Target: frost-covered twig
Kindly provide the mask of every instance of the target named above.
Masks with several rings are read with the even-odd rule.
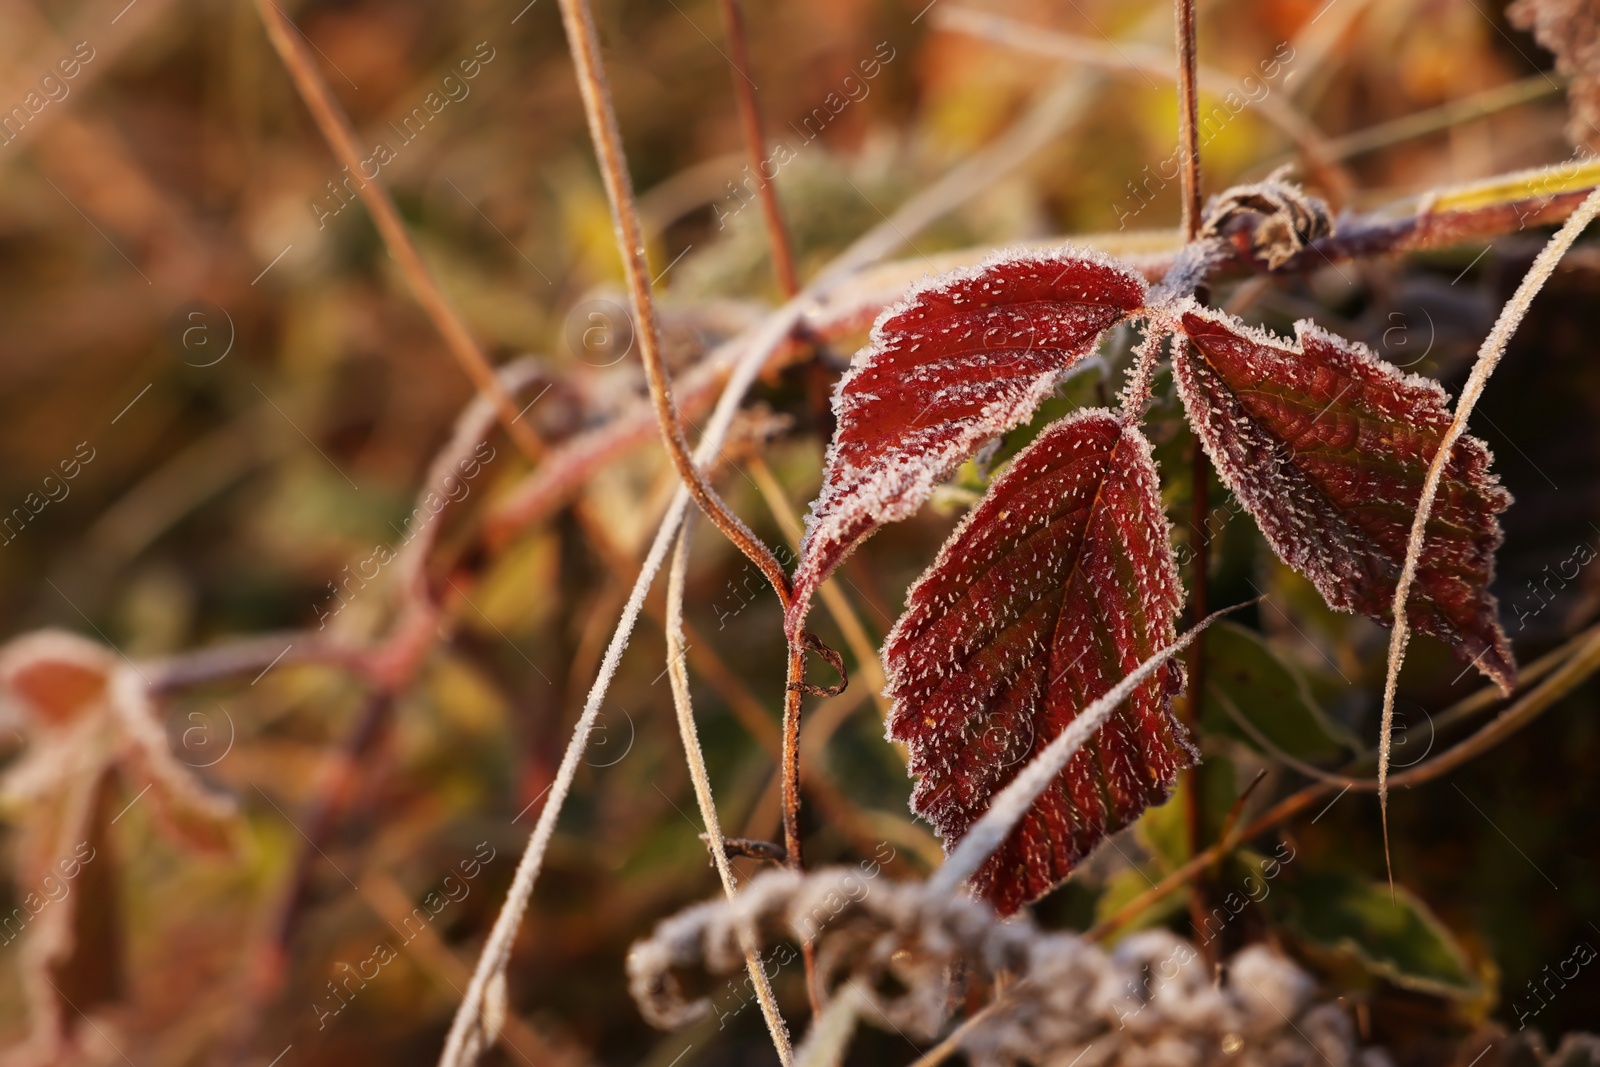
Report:
[[[1442,439],[1430,465],[1410,532],[1405,561],[1396,586],[1392,607],[1393,627],[1390,639],[1379,742],[1378,784],[1386,863],[1392,891],[1394,882],[1389,846],[1387,816],[1387,782],[1394,703],[1399,675],[1411,630],[1406,613],[1408,595],[1418,567],[1425,540],[1426,529],[1444,469],[1486,384],[1534,299],[1568,249],[1600,211],[1600,190],[1590,193],[1539,254],[1482,343],[1473,368],[1457,402],[1454,416]]]
[[[669,456],[692,497],[713,524],[763,572],[786,607],[789,599],[788,575],[769,548],[726,506],[690,454],[661,353],[659,326],[651,293],[651,277],[645,258],[645,245],[604,64],[600,52],[599,35],[587,0],[558,0],[592,140],[611,207],[618,250],[622,260],[640,353],[657,419]]]
[[[683,605],[692,518],[686,518],[679,531],[668,579],[666,630],[667,667],[681,739],[714,864],[727,899],[732,903],[737,893],[735,878],[728,856],[695,721],[685,659],[687,648],[683,628]],[[766,1023],[781,1061],[786,1067],[793,1059],[787,1027],[779,1010],[761,960],[758,946],[747,937],[742,944],[747,969]]]
[[[643,563],[560,764],[505,901],[485,945],[463,1001],[456,1014],[441,1060],[441,1067],[457,1067],[474,1062],[483,1042],[483,1010],[487,988],[503,974],[515,936],[536,882],[548,844],[603,701],[641,611],[645,599],[690,504],[687,488],[679,487]],[[803,294],[770,317],[754,334],[729,343],[740,354],[734,372],[704,432],[695,457],[698,464],[708,461],[722,444],[740,404],[772,350],[786,338],[801,313]]]

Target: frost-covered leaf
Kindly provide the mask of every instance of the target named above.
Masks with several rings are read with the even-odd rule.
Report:
[[[812,592],[856,543],[879,525],[908,517],[924,502],[937,483],[989,439],[1027,420],[1066,370],[1096,347],[1100,334],[1143,306],[1147,287],[1140,275],[1104,256],[1065,248],[1059,251],[999,255],[972,269],[938,277],[883,313],[874,327],[871,344],[857,355],[833,398],[839,426],[826,462],[821,493],[813,507],[796,574],[795,604],[787,622],[792,637],[799,632]]]
[[[908,594],[908,608],[886,641],[884,656],[892,699],[889,734],[910,747],[910,771],[919,776],[911,806],[936,826],[948,848],[961,838],[1033,754],[1061,733],[1080,711],[1172,640],[1181,594],[1149,445],[1141,434],[1105,410],[1089,410],[1067,417],[1047,429],[994,483]],[[1173,661],[1154,674],[1071,760],[974,878],[975,885],[1004,914],[1054,888],[1099,841],[1169,795],[1177,772],[1194,757],[1169,709],[1182,684],[1182,669]]]
[[[1434,381],[1400,372],[1360,346],[1301,321],[1294,345],[1247,327],[1230,316],[1191,305],[1181,312],[1181,327],[1193,344],[1175,346],[1174,374],[1190,420],[1227,487],[1239,497],[1279,556],[1309,578],[1332,608],[1361,613],[1386,624],[1427,469],[1451,420],[1446,394]],[[1511,501],[1490,470],[1491,455],[1482,441],[1464,435],[1455,446],[1427,527],[1427,537],[1408,608],[1411,626],[1439,638],[1504,688],[1514,683],[1515,667],[1489,588],[1501,532],[1497,516]]]

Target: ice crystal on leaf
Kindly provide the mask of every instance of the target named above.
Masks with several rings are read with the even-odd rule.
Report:
[[[809,518],[788,626],[792,638],[800,630],[812,592],[845,555],[877,526],[909,516],[925,501],[937,483],[988,439],[1027,421],[1066,370],[1094,349],[1101,335],[1143,305],[1147,290],[1141,275],[1103,255],[1070,250],[996,255],[977,268],[935,278],[883,313],[873,328],[871,344],[857,356],[833,398],[839,427],[825,464],[822,490]]]
[[[909,744],[911,773],[919,776],[912,807],[937,827],[948,846],[960,838],[1033,754],[1062,732],[1077,713],[1171,641],[1182,597],[1149,445],[1141,433],[1108,410],[1078,411],[1047,429],[994,483],[908,594],[908,608],[885,642],[885,662],[893,704],[889,735]],[[1168,796],[1178,771],[1194,757],[1169,709],[1182,685],[1182,668],[1172,662],[1147,681],[1074,757],[973,880],[976,886],[1004,914],[1056,887],[1099,841]]]
[[[1248,508],[1278,556],[1309,577],[1330,606],[1387,622],[1427,469],[1451,420],[1445,392],[1432,380],[1404,374],[1360,346],[1301,321],[1294,345],[1248,328],[1231,316],[1192,305],[1181,311],[1181,328],[1191,344],[1174,346],[1174,375],[1189,418],[1223,481]],[[1431,518],[1408,610],[1411,626],[1440,638],[1506,690],[1515,682],[1514,662],[1489,589],[1501,533],[1497,516],[1511,501],[1490,470],[1491,455],[1482,441],[1466,435],[1455,444]]]

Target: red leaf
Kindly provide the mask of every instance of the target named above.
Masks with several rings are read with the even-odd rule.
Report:
[[[826,461],[822,490],[809,518],[788,625],[792,638],[798,631],[815,588],[859,541],[881,524],[908,517],[923,503],[936,484],[988,439],[1026,421],[1068,368],[1094,349],[1103,332],[1143,306],[1147,286],[1138,274],[1102,255],[1068,250],[995,256],[978,267],[933,279],[878,318],[869,347],[859,352],[833,399],[839,427]]]
[[[885,642],[885,662],[893,704],[888,733],[910,747],[910,770],[919,777],[911,807],[934,824],[948,847],[961,837],[1033,754],[1047,744],[1086,706],[1172,640],[1182,597],[1149,445],[1140,432],[1102,409],[1077,412],[1049,427],[994,483],[908,594],[908,608]],[[973,880],[1003,915],[1051,890],[1104,837],[1168,796],[1178,771],[1196,756],[1170,712],[1171,699],[1182,687],[1183,669],[1173,662],[1151,677],[1071,760]]]
[[[1213,311],[1191,307],[1183,311],[1180,326],[1194,344],[1175,346],[1174,372],[1188,415],[1222,480],[1254,515],[1268,542],[1286,562],[1309,577],[1331,607],[1366,615],[1386,624],[1392,620],[1392,601],[1427,469],[1451,420],[1447,396],[1436,382],[1398,371],[1365,348],[1300,321],[1295,346]],[[1439,637],[1505,689],[1513,685],[1516,670],[1506,638],[1498,623],[1496,599],[1488,592],[1501,533],[1497,515],[1511,500],[1489,469],[1492,457],[1482,441],[1465,435],[1456,444],[1431,515],[1408,610],[1412,627]]]

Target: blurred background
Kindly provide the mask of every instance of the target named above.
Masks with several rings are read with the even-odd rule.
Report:
[[[411,293],[247,3],[6,0],[0,7],[1,107],[0,232],[0,514],[0,613],[6,638],[49,626],[80,634],[117,663],[149,664],[282,631],[277,644],[379,641],[406,615],[398,553],[472,386]],[[59,737],[20,714],[0,722],[7,781],[0,914],[54,901],[0,944],[0,1044],[20,1063],[432,1063],[675,478],[648,423],[637,443],[529,503],[537,470],[497,428],[457,475],[420,573],[437,605],[391,700],[341,664],[288,659],[168,688],[153,704],[180,772],[236,809],[209,833],[141,792],[153,778],[120,746],[87,760],[98,726],[40,760]],[[1171,20],[1166,3],[847,0],[747,5],[752,64],[738,74],[712,0],[604,1],[597,12],[676,374],[781,301],[739,133],[732,78],[749,77],[772,140],[791,149],[775,180],[803,278],[960,162],[1044,113],[1042,148],[904,243],[907,279],[943,254],[1071,234],[1110,249],[1171,245],[1178,212]],[[554,1],[354,2],[285,5],[431,269],[495,363],[524,359],[523,417],[552,448],[606,425],[643,398],[610,222]],[[1546,987],[1543,976],[1600,938],[1598,686],[1587,681],[1486,757],[1390,802],[1399,905],[1389,906],[1376,800],[1354,793],[1253,843],[1294,862],[1227,933],[1230,947],[1266,939],[1295,953],[1402,1064],[1466,1064],[1494,1025],[1522,1039],[1600,1025],[1600,965]],[[1339,210],[1372,210],[1450,184],[1567,160],[1565,78],[1496,4],[1461,0],[1218,0],[1200,5],[1207,192],[1289,163]],[[512,957],[510,1039],[487,1062],[714,1064],[770,1061],[758,1011],[732,1011],[682,1035],[652,1031],[627,996],[623,956],[662,917],[716,892],[672,715],[659,619],[647,613],[622,662]],[[1589,626],[1600,607],[1599,371],[1591,355],[1600,255],[1580,244],[1540,298],[1473,420],[1513,495],[1495,589],[1520,661],[1532,662]],[[1329,769],[1374,745],[1386,632],[1326,608],[1212,484],[1211,605],[1271,595],[1208,638],[1206,813],[1216,827],[1260,768],[1255,805],[1305,784],[1218,711],[1224,702],[1283,727],[1278,745]],[[1246,315],[1281,332],[1308,316],[1457,391],[1480,339],[1544,239],[1534,233],[1272,281]],[[784,655],[777,602],[733,548],[701,527],[689,571],[690,670],[721,815],[730,832],[777,836],[774,754]],[[939,842],[905,808],[911,782],[860,673],[851,689],[807,712],[807,860],[825,864],[893,854],[886,877],[921,877],[939,860]],[[717,484],[770,545],[815,494],[829,432],[828,391],[871,320],[865,319],[764,377]],[[842,574],[874,648],[982,477],[970,467],[918,518],[873,539]],[[1169,804],[1036,909],[1049,925],[1084,929],[1187,857]],[[1404,681],[1398,767],[1454,740],[1435,720],[1480,685],[1436,644],[1418,640]],[[1165,374],[1150,424],[1179,541],[1189,513],[1188,434]],[[1037,423],[1120,387],[1118,354],[1077,378]],[[95,856],[69,879],[43,847],[68,812]],[[851,1062],[911,1062],[905,1040],[872,1032]],[[1181,893],[1136,920],[1190,931]],[[42,965],[42,930],[67,936]],[[847,645],[820,611],[822,639]]]

